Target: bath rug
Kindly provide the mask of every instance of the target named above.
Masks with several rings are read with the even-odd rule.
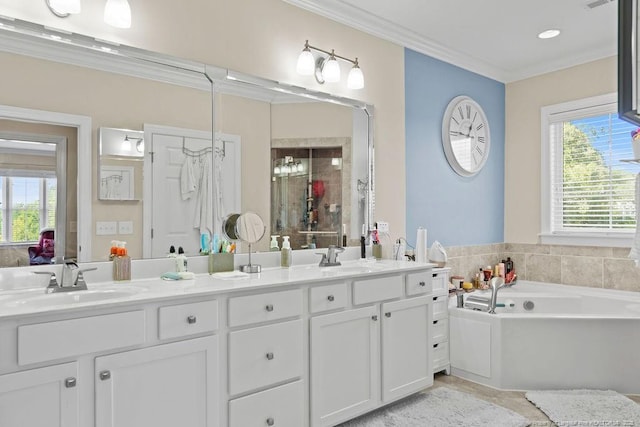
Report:
[[[507,409],[474,397],[468,394],[443,387],[439,387],[407,398],[401,401],[339,425],[339,427],[456,427],[464,426],[473,427],[484,427],[488,426],[497,427],[524,427],[530,425],[529,421],[520,415]]]
[[[604,391],[598,390],[551,390],[549,391],[531,391],[526,393],[525,397],[542,411],[555,423],[559,426],[636,426],[640,426],[640,405],[628,398],[614,391],[608,390]]]

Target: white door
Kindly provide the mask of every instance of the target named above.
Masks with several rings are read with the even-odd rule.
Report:
[[[334,425],[373,408],[378,404],[380,393],[379,383],[380,365],[379,344],[380,322],[377,305],[338,313],[319,316],[311,319],[311,364],[310,369],[311,393],[311,423],[313,427]]]
[[[79,406],[78,401],[78,387],[77,382],[78,372],[77,363],[73,362],[49,367],[41,368],[0,376],[0,426],[23,427],[78,427]]]
[[[431,296],[424,296],[382,304],[382,394],[384,404],[433,385],[431,338]]]
[[[200,248],[201,229],[209,227],[214,232],[222,228],[220,218],[231,212],[238,212],[240,208],[240,137],[229,135],[216,135],[215,154],[212,148],[210,132],[145,124],[144,129],[147,148],[150,155],[145,156],[144,204],[143,256],[154,258],[166,256],[171,245],[177,250],[181,245],[188,256],[197,255]],[[199,177],[205,164],[208,169],[204,199],[198,195],[201,183]],[[187,194],[184,188],[191,188],[194,184],[198,187],[193,193]],[[215,186],[221,191],[222,198],[216,197]],[[195,178],[190,183],[184,178],[188,176]],[[188,162],[190,173],[185,171]]]
[[[95,358],[95,371],[96,427],[140,427],[144,426],[163,427],[217,427],[219,419],[217,401],[217,336],[195,339]]]

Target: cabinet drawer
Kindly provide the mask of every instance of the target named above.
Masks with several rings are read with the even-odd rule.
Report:
[[[20,326],[18,328],[18,365],[23,365],[90,353],[119,348],[145,343],[145,315],[143,310],[135,311],[113,314],[79,318],[67,320]]]
[[[300,377],[302,373],[303,342],[302,335],[302,320],[287,322],[232,332],[229,335],[229,393],[234,395],[283,381]]]
[[[406,279],[406,291],[407,295],[411,295],[428,294],[432,292],[432,275],[430,271],[424,272],[407,274]]]
[[[440,291],[448,292],[448,273],[441,272],[439,273],[432,273],[432,289],[434,293]]]
[[[281,319],[289,317],[298,316],[302,313],[302,291],[298,289],[286,291],[275,292],[232,298],[229,299],[229,326],[232,327]]]
[[[161,307],[159,309],[159,326],[158,333],[160,339],[166,339],[214,331],[218,328],[218,302],[214,300],[201,302]]]
[[[286,427],[299,427],[304,425],[304,390],[301,380],[296,382],[278,387],[237,399],[231,400],[229,404],[229,427],[269,426]]]
[[[387,277],[354,281],[353,288],[354,305],[364,304],[397,298],[402,296],[403,292],[403,276],[389,276]]]
[[[315,313],[337,309],[347,307],[347,287],[346,282],[332,285],[312,287],[310,291],[310,312]]]
[[[436,367],[444,365],[449,363],[449,346],[447,341],[442,343],[434,344],[433,347],[433,366]]]
[[[433,320],[437,320],[447,316],[448,310],[448,295],[441,295],[443,296],[433,297]]]
[[[448,319],[444,318],[437,320],[433,320],[433,324],[432,329],[433,333],[432,338],[433,336],[432,343],[435,344],[440,343],[448,340],[449,336]]]

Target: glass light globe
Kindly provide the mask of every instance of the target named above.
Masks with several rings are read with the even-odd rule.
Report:
[[[364,86],[364,77],[361,69],[356,63],[349,73],[347,83],[348,88],[353,89],[362,89]]]
[[[309,48],[305,48],[300,54],[298,58],[297,67],[297,73],[301,75],[313,75],[315,70],[315,60]]]
[[[125,29],[131,27],[131,11],[130,6],[127,0],[107,0],[104,11],[104,21],[108,24],[117,28],[121,28]]]
[[[340,82],[340,67],[338,62],[335,57],[331,56],[324,64],[322,69],[322,73],[323,79],[327,82]]]

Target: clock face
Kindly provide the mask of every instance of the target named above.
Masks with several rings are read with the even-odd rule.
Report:
[[[471,176],[477,174],[485,164],[488,158],[490,145],[490,133],[488,121],[481,107],[472,99],[466,96],[458,96],[450,102],[444,114],[442,126],[442,140],[446,157],[451,166],[460,176]]]

